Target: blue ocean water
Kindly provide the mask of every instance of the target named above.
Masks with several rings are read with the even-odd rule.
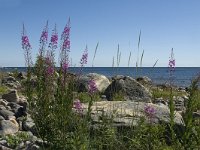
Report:
[[[130,76],[135,78],[139,76],[147,76],[152,79],[153,82],[156,83],[160,84],[161,83],[169,83],[170,76],[169,69],[168,67],[153,67],[155,68],[149,67],[136,68],[134,67],[108,67],[84,67],[82,71],[83,74],[92,73],[97,73],[105,75],[105,76],[110,77],[117,75],[123,75]],[[171,78],[174,85],[185,87],[189,86],[191,84],[191,80],[197,76],[200,75],[200,67],[177,67],[173,73],[171,74],[173,74]],[[24,67],[3,67],[5,68],[0,68],[1,71],[13,71],[16,69],[19,71],[26,71],[26,68]],[[70,69],[69,67],[69,71],[76,73],[79,72],[80,68],[78,67],[71,67]]]

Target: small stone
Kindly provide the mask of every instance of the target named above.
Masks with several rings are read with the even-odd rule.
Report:
[[[9,115],[8,120],[15,120],[17,118],[14,116],[10,116]]]
[[[33,134],[32,132],[28,131],[26,131],[32,133],[32,136],[30,133],[30,138],[29,138],[31,142],[35,143],[37,141],[38,137],[34,135]]]
[[[0,105],[6,106],[8,103],[6,100],[2,99],[0,99]]]
[[[19,72],[17,76],[17,79],[24,80],[22,79],[26,79],[26,76],[24,72]]]
[[[27,100],[24,96],[20,96],[19,99],[18,104],[24,108],[24,110],[27,110],[29,104],[28,104]]]
[[[10,111],[11,111],[11,107],[10,106],[6,106],[5,108]]]
[[[9,148],[8,147],[0,145],[0,150],[13,150]]]
[[[9,102],[7,105],[11,107],[11,109],[18,109],[20,106],[21,108],[21,106],[14,102]]]
[[[27,146],[28,146],[32,143],[30,141],[26,141],[25,144]]]
[[[4,85],[8,87],[13,89],[17,89],[18,86],[14,83],[5,83]]]
[[[27,120],[22,123],[22,125],[23,129],[27,131],[31,131],[33,134],[36,133],[35,126],[35,124],[33,120],[31,120],[33,119],[29,117],[31,116],[27,116]]]
[[[1,109],[0,111],[0,115],[4,117],[5,119],[9,119],[10,117],[14,116],[14,113],[10,111],[5,109]]]
[[[1,140],[0,143],[0,145],[7,146],[7,141],[5,140]]]
[[[31,146],[30,149],[31,150],[39,150],[41,148],[37,145],[35,144]]]
[[[154,102],[155,104],[160,105],[164,105],[168,106],[168,104],[166,100],[165,101],[162,97],[160,98],[156,98]]]
[[[11,134],[18,132],[19,128],[19,126],[17,122],[15,121],[17,120],[2,120],[0,123],[0,135],[4,135]]]
[[[16,149],[21,149],[25,148],[25,146],[24,142],[21,142],[17,147]]]
[[[0,111],[2,109],[6,109],[6,107],[2,105],[0,105]]]
[[[26,116],[27,114],[26,110],[22,107],[19,107],[15,113],[15,116],[16,118]]]
[[[2,116],[0,116],[0,121],[3,120],[4,120],[6,119]]]
[[[138,77],[136,80],[143,85],[151,85],[152,84],[152,80],[148,77],[146,76],[142,76],[144,77]]]
[[[19,97],[17,93],[17,90],[14,90],[6,94],[1,95],[3,96],[1,97],[9,102],[18,102],[19,101]]]
[[[101,95],[102,100],[107,100],[106,95]]]
[[[193,112],[193,116],[194,118],[198,118],[199,120],[200,116],[200,112]]]

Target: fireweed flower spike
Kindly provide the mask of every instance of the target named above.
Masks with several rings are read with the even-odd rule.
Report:
[[[24,54],[26,62],[26,66],[29,67],[33,66],[32,65],[31,50],[31,46],[29,42],[29,39],[26,33],[26,31],[23,23],[22,39],[21,37],[22,41],[22,47],[24,50]]]
[[[81,67],[84,67],[85,64],[87,64],[88,55],[88,51],[87,44],[84,52],[81,58],[80,63]]]
[[[70,24],[70,17],[67,24],[65,27],[63,33],[62,31],[61,40],[61,56],[60,54],[61,61],[61,65],[63,72],[66,72],[69,66],[69,60],[70,44],[70,27],[71,29]]]
[[[49,48],[53,51],[57,48],[58,40],[58,35],[56,27],[56,24],[54,28],[52,31],[51,40],[49,44]]]
[[[150,119],[150,122],[152,122],[155,117],[156,110],[154,110],[156,109],[151,106],[147,105],[144,107],[144,112],[146,116]]]
[[[62,65],[62,69],[64,72],[68,72],[67,71],[69,67],[69,62],[64,62]]]
[[[86,44],[86,47],[84,51],[80,60],[80,65],[79,76],[82,74],[83,68],[87,63],[88,55],[88,49]]]
[[[92,94],[96,92],[98,91],[96,90],[98,90],[95,82],[92,78],[90,81],[89,79],[88,85],[89,89],[89,93]]]
[[[40,38],[40,43],[39,54],[40,56],[44,56],[45,52],[45,48],[47,43],[48,37],[48,20],[46,24],[46,25],[43,30]]]
[[[82,104],[79,99],[76,99],[73,103],[73,108],[77,111],[75,112],[82,113],[83,112],[83,108]]]
[[[56,28],[56,24],[53,30],[52,31],[51,38],[48,48],[49,46],[49,51],[48,49],[46,59],[48,59],[51,61],[46,60],[47,67],[47,71],[48,73],[46,74],[54,74],[51,72],[54,72],[54,55],[55,57],[54,53],[56,48],[57,48],[58,40],[58,34]]]
[[[169,60],[169,64],[168,64],[170,71],[174,71],[175,67],[175,59],[174,58],[173,47],[171,51],[171,56]]]
[[[61,36],[62,44],[62,49],[67,51],[70,52],[70,27],[71,29],[70,24],[70,17],[67,24],[65,27],[63,32]]]

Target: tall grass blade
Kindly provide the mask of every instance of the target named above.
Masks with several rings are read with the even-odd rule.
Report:
[[[141,74],[142,76],[142,63],[144,54],[144,50],[143,50],[140,61]]]
[[[128,68],[130,65],[131,53],[130,51],[128,62]]]
[[[138,42],[138,50],[139,50],[141,38],[141,30],[140,30]]]
[[[144,49],[141,56],[140,65],[140,67],[142,67],[142,63],[144,54]]]
[[[140,31],[138,41],[138,52],[137,56],[136,69],[136,75],[138,71],[139,57],[139,51],[140,47],[141,35],[141,29]]]
[[[117,55],[117,68],[119,65],[119,45],[118,43]]]
[[[153,66],[153,69],[155,67],[159,59],[157,59]]]
[[[98,42],[95,49],[94,56],[92,62],[92,68],[94,65],[94,60],[96,56],[97,51],[99,43],[100,42]]]
[[[119,67],[121,59],[121,53],[120,51],[119,58],[118,67]]]
[[[112,65],[113,69],[115,64],[114,57],[113,55],[113,57]]]
[[[73,67],[73,62],[71,57],[70,62],[71,65],[69,66]]]

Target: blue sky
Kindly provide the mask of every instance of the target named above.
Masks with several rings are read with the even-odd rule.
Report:
[[[53,29],[55,23],[57,24],[59,36],[60,35],[69,17],[71,18],[71,51],[70,55],[73,65],[78,66],[81,55],[85,48],[86,44],[88,45],[89,56],[87,66],[91,66],[92,59],[97,42],[100,42],[95,60],[94,66],[112,66],[113,55],[116,59],[117,51],[117,45],[120,44],[121,58],[120,66],[127,66],[130,51],[132,51],[131,66],[135,66],[138,54],[137,45],[139,32],[142,31],[139,55],[144,51],[143,66],[153,66],[154,62],[159,59],[157,66],[167,66],[170,54],[171,48],[174,48],[175,57],[177,66],[200,66],[200,8],[200,0],[0,0],[0,66],[24,66],[24,60],[23,51],[21,47],[21,39],[22,23],[24,22],[32,47],[32,57],[35,58],[38,51],[40,34],[47,20],[49,21],[49,32]],[[56,62],[58,59],[59,49],[57,49],[56,56]]]

